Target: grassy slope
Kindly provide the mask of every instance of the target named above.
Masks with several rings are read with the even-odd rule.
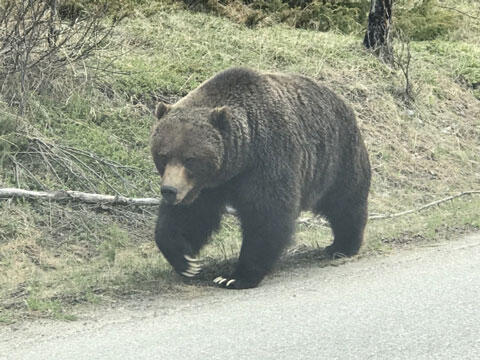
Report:
[[[115,72],[104,77],[101,87],[75,89],[67,100],[37,99],[33,107],[29,130],[55,143],[91,151],[104,158],[132,167],[119,175],[108,173],[103,177],[87,176],[88,181],[79,182],[74,177],[58,179],[51,170],[39,171],[38,181],[51,188],[63,188],[110,193],[117,191],[130,196],[155,196],[158,192],[158,183],[148,151],[148,135],[152,120],[148,108],[138,102],[151,106],[156,98],[174,99],[185,94],[211,75],[229,66],[240,65],[265,70],[298,72],[320,79],[347,99],[356,112],[369,149],[374,174],[370,206],[371,213],[389,213],[411,208],[464,190],[480,188],[480,101],[466,84],[480,81],[480,33],[478,25],[473,19],[464,19],[471,31],[458,30],[447,39],[412,43],[411,77],[415,87],[415,102],[408,104],[403,100],[404,79],[401,71],[393,69],[362,49],[361,39],[354,36],[298,30],[280,26],[251,29],[213,16],[154,6],[122,24],[113,41],[120,53],[113,65]],[[0,322],[10,322],[25,316],[47,316],[71,320],[70,305],[108,301],[124,295],[157,293],[172,290],[193,294],[202,290],[194,286],[185,286],[173,275],[152,242],[154,215],[149,208],[143,211],[106,209],[76,205],[38,204],[19,202],[0,202]],[[371,221],[362,254],[387,251],[394,244],[444,238],[455,232],[480,228],[479,196],[462,198],[426,211],[396,219]],[[229,266],[224,260],[236,256],[239,246],[238,228],[234,219],[228,218],[203,255],[212,260],[201,280],[206,282],[218,266]],[[314,249],[322,247],[331,241],[329,228],[299,225],[296,243]],[[0,172],[0,183],[8,186],[39,187],[26,176],[16,178],[3,156],[4,171]],[[465,1],[461,4],[473,14],[474,3]]]

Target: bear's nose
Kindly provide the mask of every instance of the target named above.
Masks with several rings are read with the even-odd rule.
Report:
[[[172,204],[175,202],[177,194],[177,190],[175,187],[171,186],[162,186],[161,189],[161,193],[163,198],[167,203]]]

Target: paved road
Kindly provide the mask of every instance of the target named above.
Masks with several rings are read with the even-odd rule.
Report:
[[[71,323],[53,323],[45,322],[22,327],[14,332],[9,328],[0,329],[0,359],[277,359],[480,359],[480,236],[476,235],[439,245],[411,250],[402,250],[388,256],[361,259],[337,267],[297,269],[270,279],[257,289],[242,291],[209,290],[207,295],[184,300],[151,299],[135,306],[122,307],[92,314],[93,319]]]

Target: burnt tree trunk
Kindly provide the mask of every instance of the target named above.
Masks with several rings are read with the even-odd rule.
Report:
[[[371,0],[371,6],[368,21],[368,26],[363,43],[366,48],[376,50],[380,53],[386,54],[391,53],[390,48],[389,32],[392,21],[392,6],[393,0]]]

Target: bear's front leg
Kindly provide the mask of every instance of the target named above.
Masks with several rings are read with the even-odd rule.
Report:
[[[206,242],[213,232],[218,229],[224,207],[224,202],[222,197],[211,194],[205,190],[205,194],[201,194],[193,203],[186,205],[171,205],[164,203],[160,205],[158,218],[155,233],[155,240],[158,247],[169,263],[170,263],[177,273],[187,277],[192,277],[198,274],[201,270],[199,261],[194,257]]]
[[[155,240],[159,249],[167,260],[172,266],[176,272],[184,276],[192,277],[198,274],[201,270],[200,266],[194,256],[194,252],[191,245],[187,240],[187,225],[178,220],[185,217],[181,215],[183,209],[162,203],[160,207],[155,230]]]
[[[235,271],[230,276],[219,276],[213,280],[217,286],[230,289],[243,289],[256,287],[273,267],[286,246],[291,240],[294,229],[294,224],[295,218],[291,209],[273,206],[267,209],[244,208],[240,210],[240,214],[243,234],[243,241],[239,258]]]

